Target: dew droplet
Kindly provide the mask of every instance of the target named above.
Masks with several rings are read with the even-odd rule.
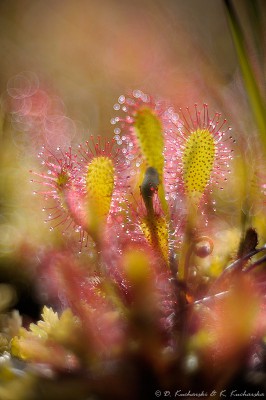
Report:
[[[123,95],[119,96],[118,101],[121,105],[122,104],[125,102],[125,97],[126,96]]]
[[[116,103],[117,104],[114,104],[113,108],[115,108],[113,109],[117,111],[120,110],[120,104]]]
[[[135,98],[139,98],[141,95],[141,94],[140,90],[135,90],[133,91],[133,95]]]

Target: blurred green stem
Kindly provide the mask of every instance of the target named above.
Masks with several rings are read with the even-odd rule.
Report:
[[[264,147],[266,153],[266,128],[265,105],[263,99],[261,95],[254,75],[252,69],[247,53],[245,46],[244,40],[244,36],[236,13],[231,0],[223,0],[226,8],[228,21],[238,58],[250,104],[253,113]]]

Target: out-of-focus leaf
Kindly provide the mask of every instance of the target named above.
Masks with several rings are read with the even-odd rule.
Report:
[[[230,0],[224,0],[224,5],[225,3],[227,13],[228,21],[239,62],[247,92],[249,101],[262,141],[266,152],[266,124],[265,105],[253,72],[246,48],[245,43],[243,32],[241,26],[234,8]]]

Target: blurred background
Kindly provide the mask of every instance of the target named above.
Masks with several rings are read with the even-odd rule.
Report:
[[[150,93],[166,97],[177,104],[185,106],[196,101],[207,101],[228,84],[238,85],[235,75],[236,69],[236,58],[225,16],[222,0],[126,0],[122,1],[116,0],[17,0],[9,1],[1,0],[0,5],[0,52],[1,62],[0,89],[3,94],[11,83],[8,81],[25,70],[35,72],[42,83],[49,86],[64,102],[68,117],[81,122],[87,128],[101,133],[110,131],[109,121],[113,113],[112,105],[120,94],[135,88],[139,88]]]
[[[29,292],[27,282],[43,249],[52,246],[52,240],[61,240],[43,223],[42,200],[32,194],[34,189],[30,184],[30,169],[38,170],[36,156],[44,135],[49,131],[49,139],[55,144],[59,143],[66,131],[67,142],[88,138],[88,134],[114,136],[110,120],[116,113],[112,106],[120,95],[137,88],[156,96],[166,98],[177,107],[206,102],[214,109],[221,111],[227,116],[237,135],[248,128],[250,135],[254,128],[252,123],[235,53],[226,19],[223,2],[219,0],[86,0],[0,0],[0,83],[1,105],[0,126],[1,130],[0,193],[1,197],[0,210],[0,244],[1,278],[4,282],[17,280],[23,291],[26,305]],[[49,118],[53,127],[43,126],[39,117],[50,100],[50,115],[60,115],[59,119]],[[243,0],[235,2],[248,32],[249,20]],[[22,91],[29,94],[30,103],[22,101]],[[265,3],[259,1],[260,10],[264,9]],[[31,98],[30,91],[38,97]]]

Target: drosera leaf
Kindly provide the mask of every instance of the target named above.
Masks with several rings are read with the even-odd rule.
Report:
[[[216,112],[213,116],[209,115],[209,110],[207,104],[203,104],[202,110],[195,104],[193,113],[188,106],[184,112],[180,107],[179,113],[180,117],[176,128],[169,137],[167,141],[167,147],[165,152],[166,162],[166,182],[170,197],[179,197],[187,202],[188,208],[198,208],[203,202],[204,197],[212,191],[213,185],[218,185],[223,190],[223,184],[227,181],[230,170],[230,161],[233,157],[233,153],[232,144],[234,140],[230,133],[231,127],[227,125],[226,119],[222,119],[220,113]]]
[[[143,179],[146,169],[150,167],[155,168],[158,172],[160,184],[158,193],[161,204],[165,212],[168,213],[168,207],[165,199],[164,176],[164,163],[165,133],[169,127],[173,122],[174,116],[172,108],[168,106],[165,102],[155,99],[139,90],[135,90],[127,97],[123,95],[123,104],[121,110],[126,114],[112,119],[111,123],[117,126],[114,129],[115,136],[114,136],[124,155],[126,164],[131,167],[134,173],[135,188],[139,187]]]
[[[154,248],[156,250],[161,253],[167,264],[169,261],[169,245],[168,234],[169,228],[166,220],[163,216],[155,215],[154,217],[148,216],[141,221],[140,226],[143,233],[146,239]]]
[[[104,156],[100,156],[92,159],[88,166],[86,177],[86,185],[88,205],[89,213],[90,225],[94,227],[94,231],[99,223],[102,223],[109,213],[111,202],[114,186],[114,166],[111,158]]]
[[[106,140],[98,136],[97,142],[92,135],[91,140],[79,145],[80,167],[82,179],[82,190],[84,198],[84,205],[88,228],[88,232],[93,238],[96,243],[100,244],[103,230],[112,219],[117,217],[123,211],[124,199],[128,189],[128,177],[125,171],[125,166],[120,156],[120,150],[116,145],[115,140]]]
[[[159,179],[159,175],[156,169],[152,167],[147,167],[144,178],[140,187],[142,197],[146,208],[146,212],[140,219],[140,227],[146,239],[153,247],[155,251],[162,255],[168,265],[169,258],[168,237],[169,229],[167,221],[163,214],[162,210],[155,210],[154,203],[154,195],[158,192]]]
[[[199,197],[203,194],[208,183],[209,183],[214,163],[215,155],[215,143],[214,138],[208,129],[197,129],[188,137],[182,160],[183,164],[183,175],[185,190],[186,194],[190,197]]]
[[[156,115],[152,109],[148,108],[141,108],[135,112],[133,124],[142,154],[146,160],[148,166],[153,167],[157,170],[161,181],[162,180],[164,160],[163,153],[164,144],[162,124],[160,120]]]

